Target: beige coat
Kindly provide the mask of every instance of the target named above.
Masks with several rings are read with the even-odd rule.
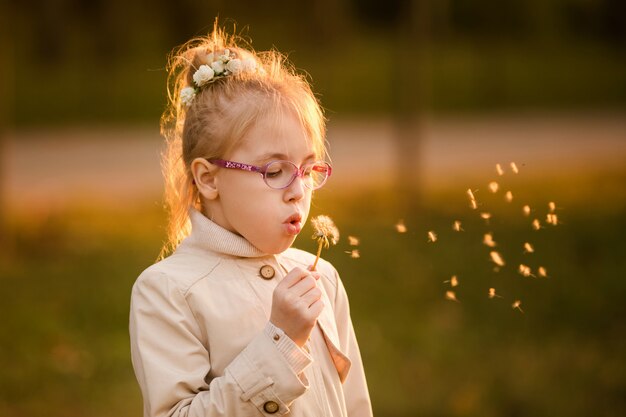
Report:
[[[318,268],[325,307],[305,349],[300,349],[279,329],[269,323],[272,294],[276,284],[295,266],[307,268],[315,260],[311,254],[292,248],[279,255],[265,255],[240,236],[226,231],[192,208],[192,232],[171,256],[145,270],[134,285],[131,298],[130,331],[133,366],[144,398],[144,416],[256,416],[365,417],[373,415],[360,354],[350,317],[347,295],[336,270],[328,262],[320,261]]]

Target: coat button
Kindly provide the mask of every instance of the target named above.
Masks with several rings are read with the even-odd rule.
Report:
[[[276,413],[279,409],[279,405],[276,402],[272,401],[267,401],[264,405],[263,407],[265,412],[269,413],[267,414],[272,414]]]
[[[275,275],[275,271],[273,267],[269,265],[265,265],[260,268],[260,273],[261,277],[267,280],[272,279]]]

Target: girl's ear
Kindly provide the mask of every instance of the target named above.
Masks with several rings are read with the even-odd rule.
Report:
[[[207,199],[212,200],[216,199],[219,195],[216,176],[218,169],[218,167],[212,164],[203,158],[195,158],[191,164],[191,171],[196,185],[200,194]]]

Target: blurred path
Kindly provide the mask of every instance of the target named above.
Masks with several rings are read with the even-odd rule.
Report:
[[[419,164],[416,169],[426,187],[440,187],[460,182],[464,184],[473,177],[492,174],[496,163],[507,164],[513,160],[529,175],[567,175],[584,171],[624,171],[626,156],[626,114],[574,115],[534,115],[439,118],[426,121],[421,131],[423,139]],[[81,128],[17,131],[9,135],[4,154],[2,184],[8,204],[13,208],[43,206],[49,209],[77,201],[93,204],[125,205],[152,200],[158,203],[162,187],[159,157],[162,144],[157,128],[129,127]],[[335,169],[332,184],[333,188],[362,186],[369,183],[388,184],[392,182],[394,153],[392,142],[394,126],[391,120],[379,119],[333,120],[329,125],[328,139],[331,145],[330,151]]]

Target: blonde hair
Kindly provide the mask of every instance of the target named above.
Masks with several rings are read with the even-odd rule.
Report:
[[[274,116],[278,122],[284,108],[292,111],[299,119],[315,152],[320,159],[326,157],[325,138],[325,120],[322,109],[306,78],[296,72],[285,56],[275,50],[257,53],[240,37],[228,34],[216,24],[209,35],[192,39],[171,53],[168,62],[168,105],[161,118],[161,132],[168,146],[162,156],[162,169],[165,181],[165,202],[168,213],[167,240],[161,252],[161,258],[171,252],[190,231],[188,212],[190,206],[199,208],[199,197],[190,169],[191,162],[197,157],[212,158],[223,157],[237,147],[249,128],[263,117]],[[256,71],[245,71],[220,78],[209,84],[196,89],[196,95],[188,106],[181,101],[181,90],[186,87],[195,87],[193,75],[201,65],[208,64],[207,56],[219,54],[226,49],[241,59],[253,59],[256,64]]]

